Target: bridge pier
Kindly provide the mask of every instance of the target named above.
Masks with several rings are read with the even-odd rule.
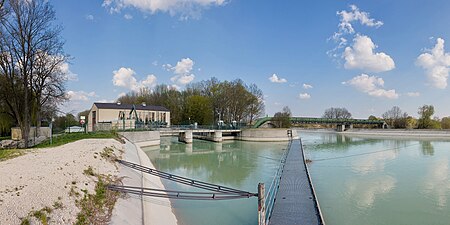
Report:
[[[188,144],[193,142],[193,132],[189,130],[184,131],[186,132],[180,132],[178,137],[178,141],[183,142]]]
[[[337,124],[337,131],[340,132],[344,132],[345,130],[345,124]]]
[[[217,130],[212,134],[213,136],[213,141],[216,142],[222,142],[223,140],[222,132],[221,130]]]

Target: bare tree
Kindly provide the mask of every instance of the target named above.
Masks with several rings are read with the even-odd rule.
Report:
[[[61,31],[59,27],[52,25],[55,18],[55,13],[49,2],[45,0],[35,0],[31,1],[15,0],[5,0],[2,7],[5,13],[3,18],[0,21],[0,75],[5,80],[2,83],[1,96],[16,119],[21,129],[22,137],[26,140],[30,139],[28,138],[31,124],[32,112],[40,114],[40,108],[51,98],[61,98],[61,92],[64,92],[63,85],[65,80],[60,77],[60,63],[65,60],[66,56],[62,53],[62,43],[59,36]],[[25,141],[25,147],[28,147],[28,141]]]
[[[326,109],[322,117],[324,118],[333,119],[348,119],[352,118],[352,116],[350,112],[345,108],[335,108],[331,107],[331,108]]]
[[[406,112],[402,112],[402,111],[398,106],[394,106],[393,108],[389,110],[382,114],[382,117],[389,126],[393,128],[406,128],[407,126],[407,119],[408,115]]]
[[[264,96],[262,90],[258,88],[255,84],[253,84],[249,86],[248,91],[252,94],[249,98],[248,106],[248,116],[247,114],[249,124],[252,124],[255,119],[263,115],[265,107],[264,106]]]

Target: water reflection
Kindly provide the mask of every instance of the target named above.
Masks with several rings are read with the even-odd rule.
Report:
[[[231,141],[219,143],[198,140],[194,140],[193,144],[187,144],[179,143],[176,138],[162,138],[160,147],[155,147],[143,149],[157,168],[163,171],[195,179],[227,186],[256,193],[258,182],[270,183],[278,167],[283,148],[286,148],[287,142],[266,143]],[[178,219],[184,224],[193,225],[228,224],[253,225],[257,224],[257,198],[250,198],[228,201],[191,201],[175,200],[171,201]],[[167,189],[202,191],[171,182],[162,180]]]
[[[376,177],[359,177],[356,179],[349,180],[346,184],[347,190],[347,198],[352,200],[355,204],[362,208],[367,208],[372,207],[377,198],[388,193],[394,189],[396,184],[396,180],[394,177],[387,175],[381,175]]]
[[[308,133],[300,132],[307,153],[314,161],[309,165],[311,174],[319,201],[327,223],[342,224],[448,224],[450,217],[450,140],[409,137],[356,137],[342,138],[340,134]]]
[[[362,145],[366,145],[368,144],[373,145],[377,143],[382,142],[382,140],[364,138],[348,136],[347,135],[330,133],[322,133],[324,134],[320,134],[320,138],[315,140],[314,141],[314,150],[328,150],[332,149],[333,151],[338,150],[345,152],[346,151],[351,147],[354,146]]]
[[[449,176],[450,172],[449,167],[449,159],[440,159],[442,160],[435,161],[430,167],[426,178],[424,184],[424,193],[432,198],[436,199],[437,205],[441,208],[446,206],[448,199],[450,191],[450,181]]]
[[[420,142],[422,150],[422,154],[426,156],[433,156],[434,154],[434,148],[432,143],[430,142],[432,141],[422,141]]]
[[[386,163],[389,161],[393,160],[397,157],[398,153],[397,151],[393,150],[391,151],[379,152],[377,153],[366,155],[352,161],[352,165],[353,171],[354,171],[360,174],[367,174],[373,172],[383,172],[385,168]]]

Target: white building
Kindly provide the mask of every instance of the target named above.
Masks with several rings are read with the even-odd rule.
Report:
[[[138,105],[115,103],[94,103],[90,110],[87,123],[88,131],[119,129],[132,129],[140,127],[170,126],[170,112],[166,107],[147,105],[144,103]]]

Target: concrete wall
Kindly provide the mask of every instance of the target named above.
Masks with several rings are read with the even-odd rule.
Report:
[[[289,139],[288,134],[288,130],[292,130],[292,133],[293,139],[299,139],[299,137],[296,130],[292,129],[284,129],[282,128],[278,129],[272,128],[274,129],[267,128],[269,129],[261,128],[258,128],[254,129],[248,129],[242,130],[241,135],[235,139],[246,141],[260,141],[264,142],[265,141],[269,142],[274,141],[288,141]]]
[[[51,133],[51,131],[49,127],[41,127],[40,129],[40,133],[38,134],[36,134],[36,127],[31,127],[30,130],[29,134],[29,138],[42,136],[48,138],[50,137]],[[22,134],[20,128],[16,127],[12,127],[14,128],[11,128],[11,139],[14,140],[22,140]]]
[[[119,134],[123,136],[127,139],[140,147],[156,145],[160,145],[160,135],[159,131],[139,131],[135,132],[119,132]]]

